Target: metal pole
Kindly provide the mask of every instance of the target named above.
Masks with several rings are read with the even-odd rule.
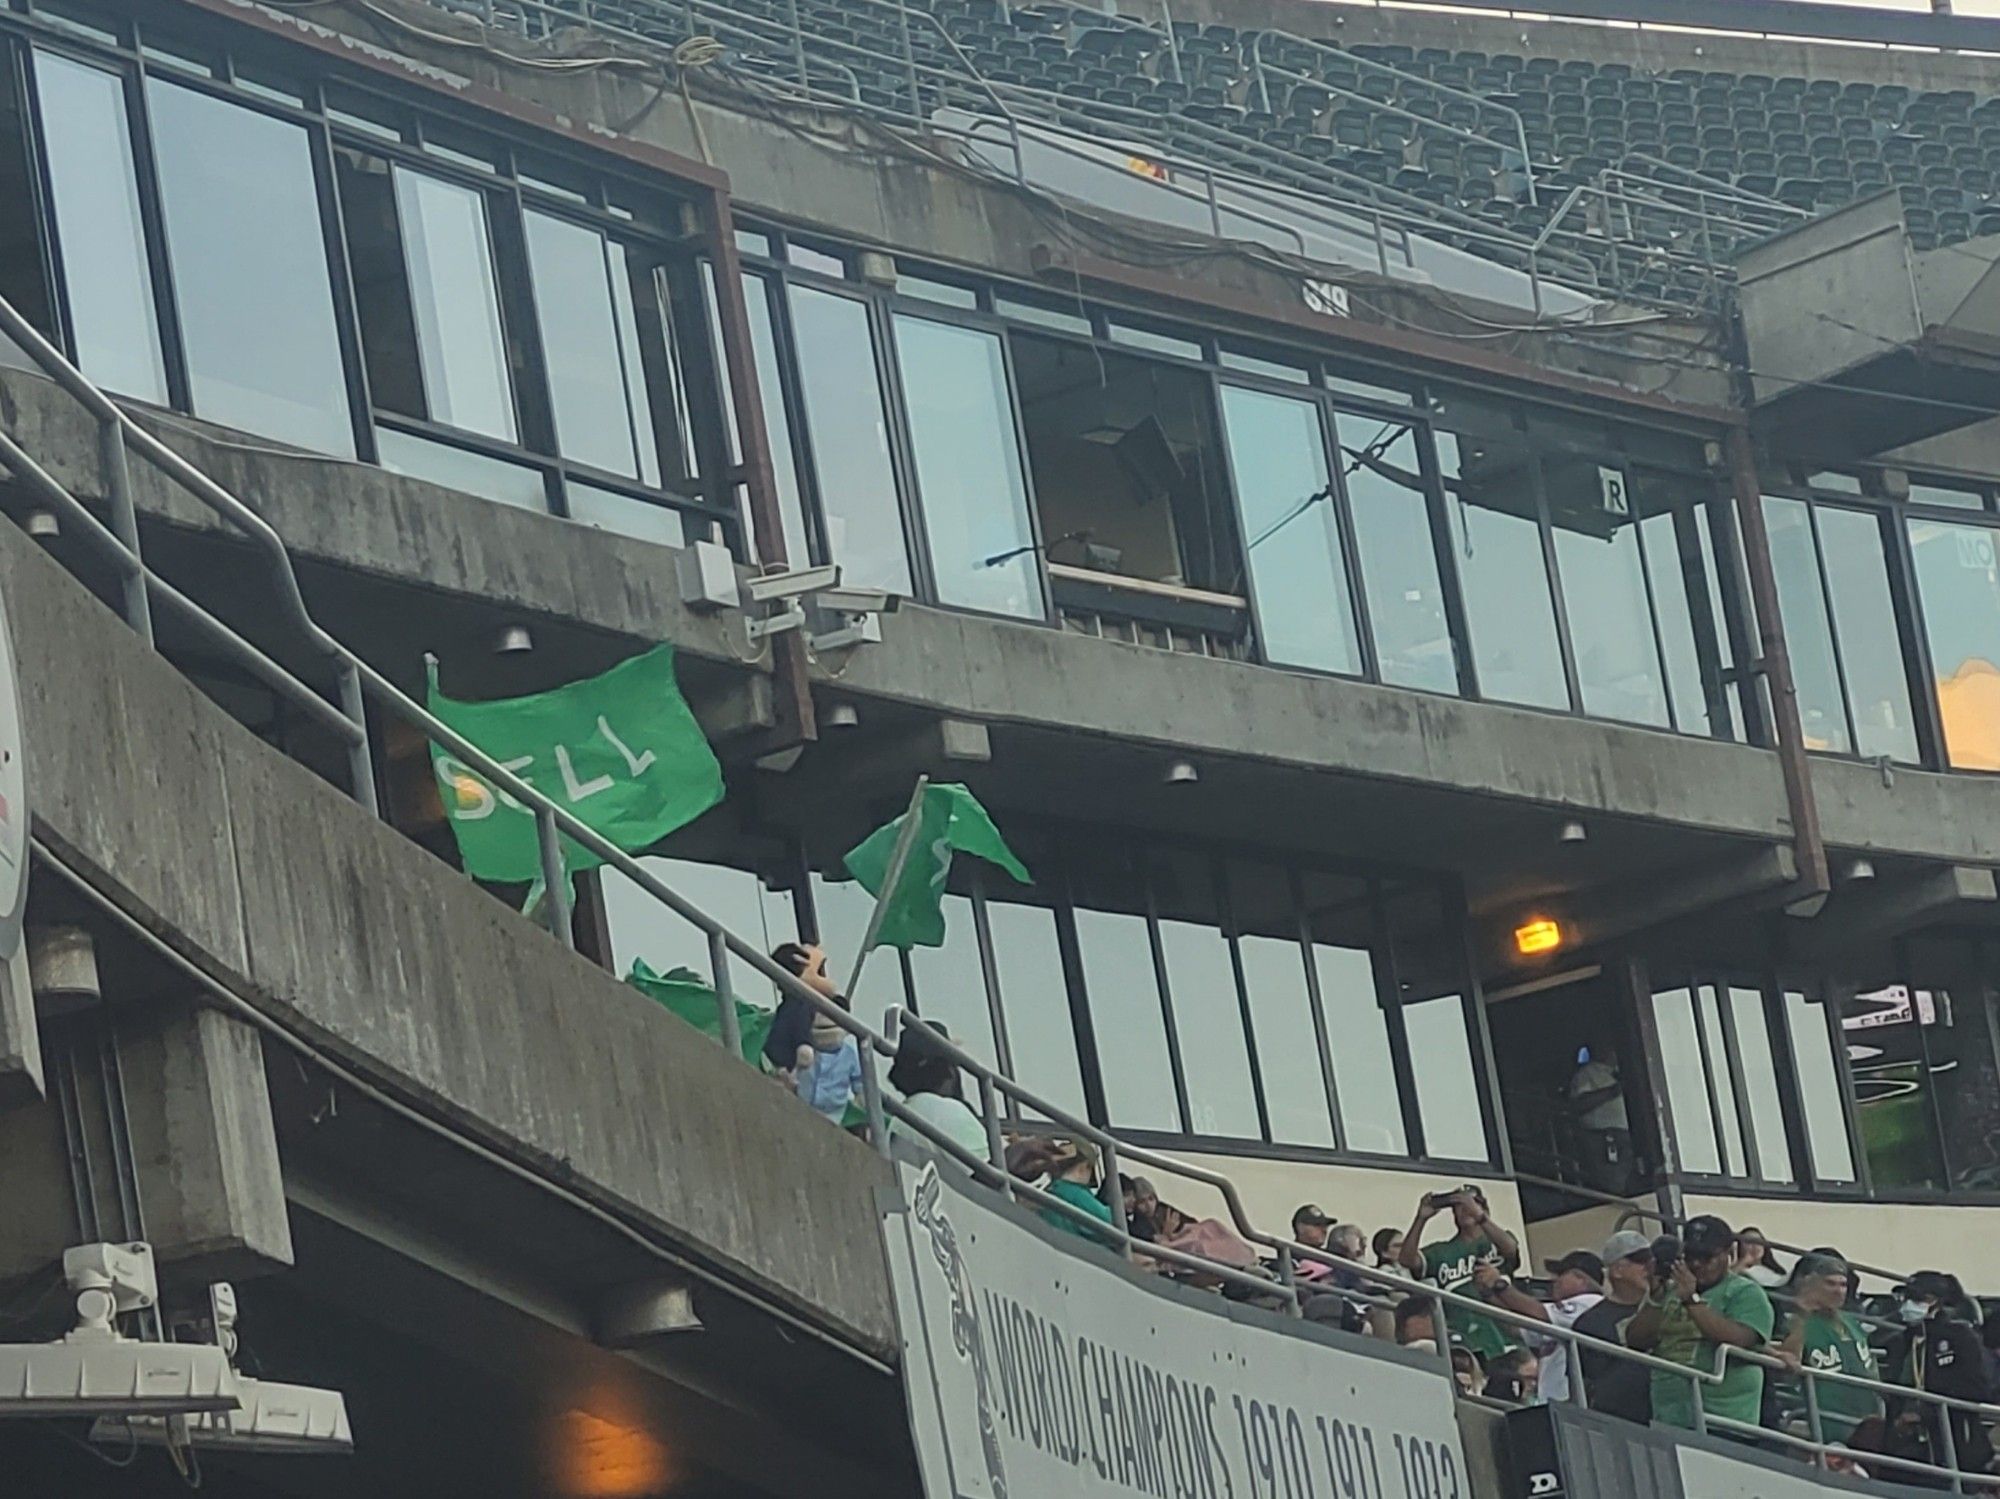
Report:
[[[877,1057],[872,1045],[859,1042],[864,1103],[870,1140],[885,1158],[890,1154],[889,1138],[881,1084],[877,1068]]]
[[[1287,1305],[1289,1313],[1294,1316],[1303,1316],[1303,1303],[1299,1291],[1292,1247],[1287,1243],[1278,1247],[1277,1260],[1280,1279],[1287,1292]]]
[[[98,424],[99,447],[113,531],[140,566],[123,575],[121,588],[124,616],[128,625],[150,646],[155,643],[132,490],[130,467],[121,422],[101,417]]]
[[[1806,1399],[1809,1433],[1815,1445],[1815,1465],[1822,1469],[1828,1467],[1822,1417],[1817,1386],[1818,1382],[1811,1369],[1805,1368],[1800,1371],[1804,1377],[1804,1391]]]
[[[337,684],[342,712],[354,726],[357,736],[348,743],[350,794],[372,817],[381,815],[373,768],[365,695],[358,668],[350,658],[340,665]]]
[[[876,898],[855,960],[850,969],[846,991],[851,1005],[868,955],[878,936],[884,907],[895,891],[905,867],[919,826],[921,803],[929,782],[928,774],[921,774],[918,778],[887,868],[883,885]]]
[[[570,893],[559,833],[549,806],[541,805],[534,810],[541,875],[544,884],[543,907],[545,924],[563,945],[573,949],[574,941],[571,923]]]
[[[1958,1458],[1956,1436],[1953,1428],[1952,1411],[1948,1405],[1939,1402],[1934,1406],[1938,1418],[1941,1444],[1946,1466],[1950,1474],[1950,1490],[1954,1493],[1963,1493],[1963,1478]]]
[[[729,974],[727,949],[720,930],[708,933],[708,950],[715,993],[717,998],[719,1033],[722,1045],[732,1057],[741,1053],[741,1034]]]
[[[985,1129],[990,1162],[1002,1175],[1001,1187],[1004,1195],[1010,1200],[1015,1197],[1011,1175],[1006,1170],[1005,1145],[1001,1130],[993,1082],[990,1076],[980,1072],[978,1079],[980,1094],[982,1119]]]

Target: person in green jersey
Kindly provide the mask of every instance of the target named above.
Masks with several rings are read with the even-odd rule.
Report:
[[[1736,1236],[1725,1221],[1709,1214],[1688,1220],[1681,1240],[1656,1241],[1652,1289],[1625,1329],[1628,1346],[1690,1369],[1715,1372],[1722,1348],[1762,1349],[1774,1328],[1774,1308],[1764,1288],[1731,1268]],[[1764,1369],[1745,1360],[1730,1359],[1720,1382],[1703,1382],[1701,1398],[1705,1414],[1752,1426],[1760,1422]],[[1650,1379],[1653,1423],[1694,1430],[1696,1423],[1691,1380],[1657,1368]],[[1745,1434],[1720,1428],[1717,1433],[1740,1437]]]
[[[1414,1276],[1431,1281],[1441,1290],[1485,1299],[1487,1292],[1475,1282],[1480,1266],[1491,1266],[1503,1276],[1514,1271],[1520,1263],[1520,1248],[1514,1236],[1491,1219],[1483,1191],[1470,1184],[1443,1194],[1424,1193],[1413,1222],[1404,1237],[1400,1263]],[[1487,1361],[1521,1342],[1493,1318],[1456,1305],[1447,1308],[1448,1329],[1479,1359]],[[1455,1230],[1451,1237],[1425,1246],[1421,1242],[1429,1221],[1449,1209]]]
[[[1845,1308],[1850,1282],[1848,1266],[1835,1256],[1819,1253],[1806,1255],[1797,1266],[1795,1286],[1795,1310],[1776,1354],[1794,1368],[1879,1379],[1877,1360],[1863,1326]],[[1873,1391],[1830,1380],[1814,1381],[1824,1439],[1846,1441],[1860,1421],[1883,1413],[1882,1402]]]

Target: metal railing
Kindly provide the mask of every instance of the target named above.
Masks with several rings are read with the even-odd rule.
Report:
[[[1472,1312],[1571,1349],[1571,1398],[1587,1401],[1581,1349],[1689,1380],[1697,1430],[1735,1430],[1740,1424],[1705,1416],[1702,1391],[1724,1378],[1727,1358],[1711,1370],[1695,1369],[1583,1335],[1492,1303],[1409,1280],[1257,1229],[1232,1180],[1220,1172],[1127,1142],[1027,1089],[899,1007],[890,1010],[880,1031],[806,985],[764,952],[685,899],[628,854],[441,721],[319,626],[304,603],[284,541],[256,512],[142,428],[38,333],[9,303],[0,298],[0,330],[105,427],[115,427],[120,441],[99,443],[105,489],[117,526],[109,529],[8,435],[0,432],[0,460],[33,497],[76,526],[118,573],[129,625],[151,645],[150,599],[163,599],[218,646],[355,747],[356,798],[374,812],[366,714],[341,710],[152,571],[140,551],[129,460],[134,452],[261,545],[286,604],[287,621],[330,661],[340,681],[417,727],[496,788],[517,799],[535,818],[551,931],[566,943],[572,941],[561,838],[581,844],[706,938],[718,1014],[718,1038],[727,1055],[741,1055],[729,960],[739,960],[855,1038],[868,1138],[887,1156],[894,1128],[912,1132],[1012,1200],[1071,1219],[1122,1254],[1193,1272],[1302,1316],[1319,1289],[1298,1277],[1299,1262],[1313,1263],[1394,1295],[1422,1294],[1438,1306]],[[1119,1184],[1120,1164],[1138,1164],[1218,1192],[1237,1234],[1272,1253],[1276,1275],[1256,1273],[1139,1239],[1131,1233]],[[1097,1147],[1104,1172],[1107,1222],[1010,1173],[1006,1164],[1005,1121],[1024,1112]],[[882,1086],[881,1061],[896,1057],[909,1036],[974,1079],[986,1155],[969,1151]],[[1796,1372],[1806,1381],[1815,1435],[1806,1439],[1744,1427],[1811,1452],[1824,1465],[1832,1445],[1822,1440],[1815,1381],[1828,1380],[1985,1419],[2000,1409],[1809,1367]],[[2000,1478],[1959,1471],[1947,1415],[1938,1422],[1947,1448],[1945,1465],[1871,1456],[1886,1467],[1945,1478],[1954,1487],[2000,1484]],[[882,888],[895,889],[918,823],[910,817],[889,864]],[[1730,1350],[1728,1355],[1792,1372],[1772,1356]],[[1450,1339],[1436,1338],[1444,1378],[1452,1378]]]

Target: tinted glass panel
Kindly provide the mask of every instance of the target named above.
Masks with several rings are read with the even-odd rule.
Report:
[[[1264,657],[1272,663],[1356,674],[1362,667],[1335,504],[1329,496],[1330,481],[1318,406],[1313,402],[1225,385],[1221,394],[1228,442]]]
[[[1788,991],[1784,998],[1807,1137],[1808,1153],[1814,1176],[1822,1182],[1847,1183],[1856,1179],[1831,1039],[1823,1006],[1797,991]]]
[[[1319,1048],[1307,985],[1304,950],[1299,940],[1247,935],[1238,940],[1272,1139],[1284,1143],[1333,1146],[1335,1139],[1329,1115]]]
[[[113,392],[165,404],[167,391],[136,185],[133,150],[123,82],[118,75],[47,53],[34,54],[43,128],[42,135],[74,341],[72,358],[87,375]],[[28,222],[25,196],[12,201],[20,222]]]
[[[1235,977],[1226,938],[1213,926],[1163,919],[1158,925],[1187,1087],[1191,1128],[1196,1134],[1258,1138],[1261,1134]]]
[[[636,331],[623,250],[592,229],[531,210],[524,215],[538,326],[541,333],[559,452],[580,463],[657,485],[659,475],[645,375],[637,357]]]
[[[354,454],[351,420],[309,143],[305,129],[155,78],[147,84],[171,264],[196,414],[276,439],[343,456]]]
[[[1953,1188],[1988,1191],[2000,1189],[2000,1070],[1988,1018],[1973,986],[1964,991],[1935,991],[1934,1021],[1924,1031],[1930,1084],[1943,1135],[1946,1161]]]
[[[828,954],[829,970],[845,990],[851,977],[850,970],[874,906],[874,898],[857,882],[850,880],[830,881],[814,873],[810,886],[819,939]],[[869,954],[855,1011],[878,1028],[890,1006],[910,1004],[899,956],[891,949]]]
[[[1918,745],[1879,522],[1873,515],[1822,505],[1816,516],[1841,661],[1860,754],[1909,762],[1918,760]]]
[[[1490,699],[1553,708],[1570,706],[1539,524],[1531,453],[1519,436],[1474,437],[1440,433],[1437,444],[1448,497],[1447,507],[1481,695]]]
[[[989,900],[987,908],[1013,1077],[1033,1092],[1081,1117],[1086,1110],[1080,1063],[1053,913],[1043,907]]]
[[[915,978],[917,1009],[928,1021],[941,1022],[955,1039],[975,1056],[989,1064],[997,1063],[998,1051],[982,972],[977,931],[969,897],[950,893],[944,897],[945,943],[939,948],[912,948],[909,965]],[[886,950],[870,958],[871,964],[879,958],[893,961],[893,953]]]
[[[895,326],[919,497],[938,599],[945,604],[999,614],[1039,618],[1046,612],[1026,483],[1000,338],[996,334],[899,315]]]
[[[1935,1072],[1926,1047],[1930,1031],[1953,1027],[1952,996],[1941,991],[1915,990],[1901,984],[1854,996],[1843,1003],[1841,1024],[1855,1096],[1857,1125],[1873,1188],[1935,1188],[1945,1183],[1937,1137],[1932,1095]]]
[[[0,202],[23,206],[0,217],[0,293],[46,337],[55,331],[41,249],[41,227],[35,214],[25,211],[32,198],[38,167],[29,152],[29,115],[12,66],[12,53],[0,48]],[[23,365],[26,355],[6,334],[0,332],[0,365]]]
[[[1766,496],[1764,503],[1774,572],[1805,740],[1808,748],[1844,752],[1852,748],[1844,712],[1828,612],[1808,506],[1802,501]]]
[[[2000,771],[2000,560],[2000,531],[1985,527],[1945,524],[1912,519],[1908,526],[1949,760],[1954,767]]]
[[[846,582],[909,594],[911,582],[880,380],[865,303],[827,292],[794,285],[789,292],[800,379],[831,562],[840,564]]]
[[[1181,1125],[1146,920],[1135,915],[1078,909],[1074,914],[1110,1124],[1131,1128],[1178,1131]]]
[[[1741,1057],[1749,1115],[1755,1138],[1756,1176],[1765,1181],[1790,1183],[1793,1177],[1779,1092],[1777,1068],[1769,1034],[1762,994],[1760,990],[1730,987],[1727,993]]]
[[[1658,726],[1670,721],[1629,481],[1622,469],[1581,454],[1547,454],[1543,471],[1583,709],[1592,715]]]
[[[1315,941],[1312,954],[1332,1059],[1343,1141],[1347,1149],[1400,1156],[1409,1153],[1387,1024],[1377,992],[1373,956],[1368,950]]]
[[[1733,1176],[1745,1175],[1747,1170],[1739,1107],[1718,993],[1714,985],[1704,984],[1697,987],[1697,1013],[1705,1046],[1709,1087],[1714,1097],[1722,1131],[1721,1141],[1724,1173]]]
[[[1678,988],[1655,993],[1653,1003],[1676,1151],[1682,1170],[1698,1174],[1719,1175],[1724,1171],[1713,1120],[1692,989]]]
[[[1433,1158],[1475,1161],[1484,1160],[1488,1155],[1463,1000],[1459,995],[1448,995],[1405,1007],[1404,1016],[1427,1155]]]
[[[1640,534],[1651,582],[1667,670],[1667,681],[1676,727],[1685,733],[1713,733],[1706,693],[1675,517],[1671,511],[1647,515],[1640,523]]]
[[[399,168],[395,172],[396,193],[423,378],[431,419],[514,442],[517,432],[484,197],[480,192]]]
[[[545,480],[541,471],[379,426],[376,431],[378,459],[383,468],[498,502],[541,511],[547,511]]]
[[[729,928],[767,951],[797,936],[796,918],[790,892],[771,892],[756,874],[727,866],[651,856],[641,861],[644,869]],[[615,868],[605,867],[601,874],[614,971],[622,977],[639,958],[661,974],[680,967],[690,970],[705,984],[713,981],[705,933],[677,918]],[[732,991],[743,1000],[769,1006],[774,1001],[773,987],[755,972],[731,960]]]
[[[744,275],[743,289],[757,382],[771,456],[787,562],[794,567],[804,566],[811,560],[790,422],[783,396],[784,387],[776,347],[768,285],[761,277]],[[737,395],[722,351],[723,341],[716,305],[713,267],[704,261],[702,271],[709,317],[711,349],[716,350],[728,404],[727,447],[732,464],[742,461],[735,419]],[[759,561],[747,515],[743,527],[747,556]]]
[[[1335,418],[1336,440],[1358,550],[1365,598],[1382,680],[1390,684],[1446,693],[1458,691],[1457,665],[1448,625],[1415,433],[1410,427],[1340,413]]]
[[[584,525],[670,546],[685,545],[683,516],[668,507],[571,480],[566,487],[568,518]]]

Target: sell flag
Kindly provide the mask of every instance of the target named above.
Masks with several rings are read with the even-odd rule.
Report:
[[[723,800],[722,770],[678,688],[672,646],[664,644],[600,674],[546,692],[512,699],[466,702],[442,695],[432,668],[427,705],[436,717],[625,852],[644,850]],[[533,812],[433,742],[431,758],[441,798],[469,875],[495,882],[534,882],[542,873]],[[564,838],[565,867],[573,873],[601,865],[599,856]]]
[[[895,891],[883,894],[894,850],[908,812],[871,834],[845,856],[846,867],[862,886],[878,898],[881,909],[875,945],[902,949],[942,946],[946,935],[942,902],[954,852],[963,852],[998,865],[1019,882],[1028,883],[1033,877],[1009,849],[985,809],[962,784],[927,785],[915,814],[920,821]]]
[[[690,969],[681,966],[660,974],[641,958],[635,958],[626,982],[705,1035],[720,1040],[721,1024],[717,992]],[[732,1000],[737,1019],[741,1055],[746,1061],[758,1066],[774,1017],[772,1010],[737,999]]]

